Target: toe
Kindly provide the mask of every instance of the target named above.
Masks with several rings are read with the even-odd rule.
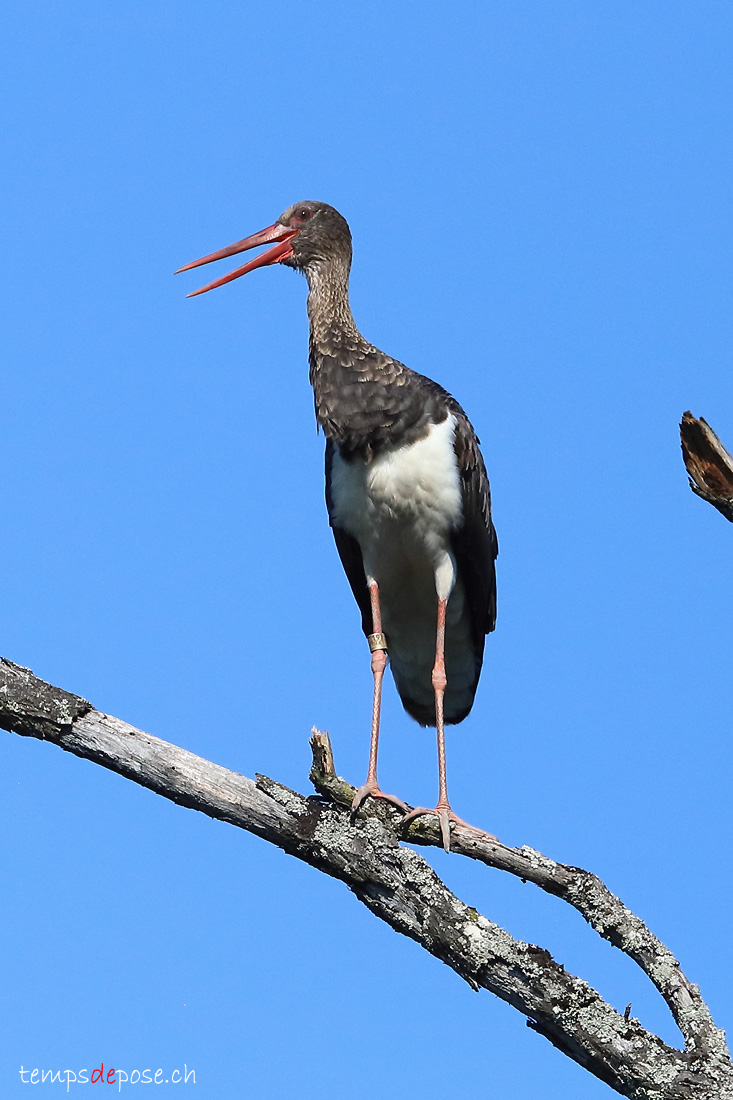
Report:
[[[438,815],[444,849],[446,853],[450,853],[450,818],[449,811],[445,810],[439,810]]]

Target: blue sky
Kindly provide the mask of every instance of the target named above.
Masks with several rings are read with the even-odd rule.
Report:
[[[463,403],[483,441],[499,536],[499,613],[473,715],[449,734],[449,781],[456,812],[502,837],[596,872],[675,950],[723,1027],[732,1025],[731,898],[725,872],[730,846],[730,526],[687,490],[676,427],[685,408],[705,417],[733,445],[730,288],[732,11],[725,3],[617,2],[346,4],[43,3],[8,3],[1,18],[3,288],[1,653],[128,721],[241,772],[259,771],[306,791],[311,725],[331,730],[339,772],[361,783],[367,764],[370,676],[358,615],[328,531],[306,360],[305,283],[287,269],[271,268],[189,302],[200,275],[170,276],[177,266],[269,224],[293,201],[316,197],[340,208],[354,230],[353,311],[368,339],[444,385]],[[176,806],[50,746],[1,735],[6,988],[0,1080],[3,1097],[26,1096],[18,1067],[194,1067],[198,1100],[298,1094],[304,1100],[347,1087],[353,1100],[374,1096],[374,1074],[394,1093],[585,1100],[612,1094],[525,1027],[523,1019],[375,921],[343,888],[254,838]],[[668,1011],[638,973],[559,902],[497,873],[433,851],[428,857],[458,895],[518,936],[537,942],[668,1041],[677,1041]],[[414,803],[430,801],[436,789],[433,737],[405,715],[387,684],[381,769],[384,786]]]

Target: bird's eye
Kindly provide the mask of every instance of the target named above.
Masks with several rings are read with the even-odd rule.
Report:
[[[301,208],[298,212],[298,217],[304,220],[308,219],[311,215],[311,212],[305,208]]]

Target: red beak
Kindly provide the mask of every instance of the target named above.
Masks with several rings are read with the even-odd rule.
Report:
[[[220,259],[243,252],[261,245],[275,241],[279,243],[239,268],[187,295],[192,297],[223,285],[259,267],[275,264],[293,255],[291,240],[301,228],[293,229],[277,223],[233,244],[185,265],[174,273],[177,274]]]

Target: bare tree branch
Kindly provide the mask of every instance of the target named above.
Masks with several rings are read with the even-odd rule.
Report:
[[[703,418],[697,419],[688,411],[683,414],[680,426],[681,442],[684,462],[688,473],[690,486],[693,492],[719,510],[729,521],[733,522],[733,459],[716,434]]]
[[[596,932],[634,960],[648,976],[665,999],[682,1034],[688,1053],[706,1060],[709,1056],[729,1058],[724,1035],[715,1026],[698,987],[686,978],[672,953],[596,876],[582,869],[558,863],[527,846],[517,849],[507,847],[483,833],[457,828],[451,839],[451,850],[534,883],[547,892],[561,898],[577,909]],[[310,777],[316,789],[345,808],[350,807],[355,791],[346,781],[336,776],[328,736],[313,730],[314,763]],[[423,819],[411,824],[406,838],[417,844],[443,846],[439,827],[431,821]],[[386,807],[397,823],[400,815]]]
[[[345,805],[351,788],[336,776],[327,736],[314,737],[314,779],[319,790],[331,800],[302,796],[263,776],[257,783],[95,710],[87,701],[42,682],[28,670],[0,658],[0,727],[20,734],[40,738],[116,772],[176,802],[248,830],[345,883],[374,914],[442,960],[475,989],[486,988],[524,1013],[530,1026],[622,1095],[640,1100],[733,1100],[733,1068],[723,1036],[715,1027],[696,987],[687,982],[672,954],[592,874],[551,861],[529,848],[512,849],[458,826],[453,834],[452,849],[531,881],[574,905],[596,929],[639,963],[664,995],[683,1031],[688,1049],[681,1053],[612,1008],[585,982],[567,973],[544,949],[517,940],[454,896],[419,854],[400,845],[389,808],[379,806],[352,825]],[[440,842],[429,824],[415,823],[408,838],[424,845]]]

